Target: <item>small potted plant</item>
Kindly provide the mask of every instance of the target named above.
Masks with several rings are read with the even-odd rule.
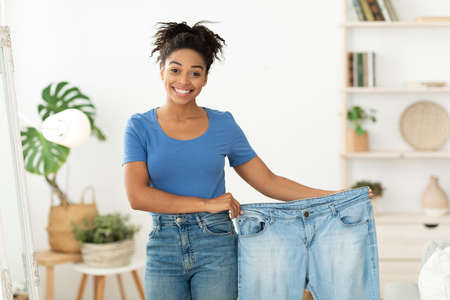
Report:
[[[83,261],[87,264],[96,267],[117,267],[129,264],[134,253],[134,235],[139,229],[138,227],[127,223],[129,216],[116,213],[101,215],[97,214],[91,223],[85,218],[83,227],[73,222],[73,232],[76,239],[80,244]]]
[[[353,129],[347,129],[347,152],[360,152],[369,151],[369,143],[368,132],[362,128],[362,124],[368,120],[371,120],[372,122],[376,122],[376,119],[374,115],[375,111],[374,109],[370,109],[368,114],[364,109],[359,106],[352,106],[347,112],[347,118],[354,127]]]
[[[357,182],[351,187],[353,188],[357,188],[367,186],[369,186],[372,191],[373,195],[372,201],[374,212],[375,213],[376,213],[376,209],[375,200],[381,198],[385,189],[381,183],[382,182],[373,182],[366,180],[362,180]],[[376,201],[379,202],[379,201],[380,200]]]

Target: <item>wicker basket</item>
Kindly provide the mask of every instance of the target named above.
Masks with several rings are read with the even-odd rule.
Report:
[[[134,239],[125,240],[116,242],[102,244],[84,243],[81,248],[82,256],[84,262],[88,265],[95,267],[107,268],[110,267],[118,267],[128,265],[130,262],[135,250],[135,243]]]
[[[91,186],[87,186],[84,190],[81,197],[80,203],[72,204],[62,204],[58,206],[53,206],[53,201],[55,193],[52,192],[51,197],[51,205],[47,230],[48,232],[48,238],[51,250],[69,253],[81,253],[80,243],[76,240],[72,231],[72,221],[79,225],[83,225],[83,219],[87,219],[88,221],[92,221],[97,213],[97,205],[96,207],[94,188]],[[87,190],[92,190],[92,203],[84,203],[84,196]]]

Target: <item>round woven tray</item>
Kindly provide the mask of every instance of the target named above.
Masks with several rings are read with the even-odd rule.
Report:
[[[440,105],[431,101],[418,101],[406,108],[401,117],[400,122],[400,128],[401,134],[405,141],[414,148],[418,150],[437,150],[446,142],[450,134],[450,119],[447,111]]]

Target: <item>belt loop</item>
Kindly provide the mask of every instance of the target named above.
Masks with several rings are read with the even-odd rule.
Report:
[[[337,214],[337,210],[332,202],[329,206],[331,210],[333,216],[336,216]]]
[[[197,213],[195,216],[198,224],[201,229],[205,228],[204,227],[204,222]]]
[[[160,215],[153,215],[152,218],[154,218],[156,225],[157,226],[155,226],[158,231],[161,229],[161,224]]]

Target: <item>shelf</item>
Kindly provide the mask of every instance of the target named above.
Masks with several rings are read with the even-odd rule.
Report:
[[[376,223],[384,223],[382,224],[391,223],[399,224],[406,223],[432,224],[450,224],[450,215],[448,212],[445,216],[435,217],[427,216],[422,213],[383,213],[381,212],[374,215]]]
[[[450,158],[450,151],[403,151],[405,152],[397,151],[371,151],[367,152],[361,152],[345,153],[340,155],[347,158],[354,158],[375,159],[445,159]]]
[[[409,21],[411,22],[405,21],[389,22],[383,21],[367,21],[363,22],[348,22],[340,25],[346,28],[369,28],[378,27],[376,28],[382,27],[391,28],[420,27],[450,27],[450,22],[419,22]]]
[[[357,94],[355,93],[370,94],[398,94],[419,93],[450,93],[450,88],[447,87],[443,88],[392,88],[370,87],[348,87],[342,90],[343,92]]]

